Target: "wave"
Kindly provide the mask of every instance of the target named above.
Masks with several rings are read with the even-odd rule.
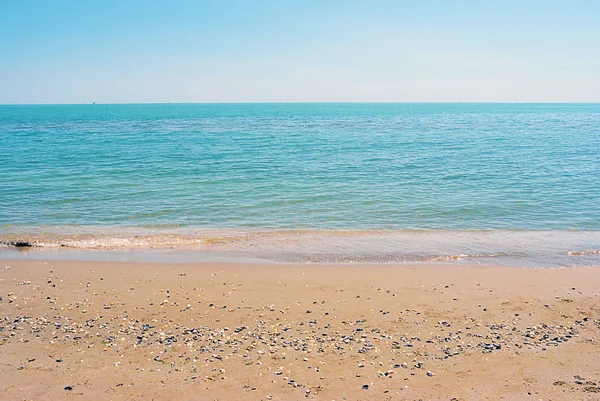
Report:
[[[566,253],[570,256],[576,256],[595,255],[600,255],[600,250],[594,249],[590,250],[578,251],[570,251]]]
[[[344,254],[308,255],[294,261],[304,263],[322,263],[331,264],[342,263],[377,264],[388,263],[386,264],[399,263],[429,263],[452,262],[509,257],[518,257],[519,255],[514,255],[494,253],[484,254],[465,254],[443,255],[422,255],[407,253],[391,253],[387,254],[370,254],[348,255]]]
[[[176,235],[160,235],[140,237],[137,236],[133,237],[97,236],[89,237],[83,236],[74,238],[70,237],[66,238],[55,236],[53,238],[39,237],[35,236],[25,236],[2,238],[0,240],[0,246],[20,248],[63,248],[86,249],[118,249],[141,248],[156,248],[189,247],[216,244],[226,240],[222,238],[196,238],[184,237]]]
[[[170,250],[214,254],[226,257],[249,258],[282,262],[305,263],[402,263],[406,262],[498,264],[503,265],[554,267],[578,265],[600,265],[600,231],[519,231],[497,230],[259,230],[251,230],[183,229],[179,227],[89,227],[73,226],[60,229],[40,228],[28,231],[5,227],[0,229],[0,247],[9,250],[15,248],[35,251],[54,250],[154,251]]]

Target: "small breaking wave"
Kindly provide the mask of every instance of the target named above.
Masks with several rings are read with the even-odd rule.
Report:
[[[366,264],[371,263],[375,264],[410,263],[424,263],[447,262],[466,260],[508,257],[515,257],[520,255],[512,254],[513,255],[496,253],[482,254],[465,254],[443,255],[423,255],[407,253],[391,253],[387,254],[360,254],[356,255],[338,254],[329,254],[311,255],[303,256],[293,260],[303,263],[319,263]]]
[[[339,264],[416,263],[468,263],[541,267],[560,267],[578,265],[589,265],[600,266],[600,232],[556,231],[552,232],[485,230],[316,230],[253,231],[208,229],[185,230],[180,228],[148,227],[68,227],[60,231],[42,227],[26,232],[7,229],[0,236],[0,248],[8,250],[16,249],[38,253],[47,251],[91,250],[128,252],[165,251],[183,254],[188,251],[199,255],[208,253],[225,258],[259,259],[278,262]]]
[[[37,238],[35,237],[0,239],[0,246],[4,247],[25,248],[62,248],[85,249],[129,249],[152,248],[185,248],[214,245],[234,240],[234,239],[219,238],[187,237],[176,235],[153,235],[155,236],[131,237],[116,237],[112,236],[108,237],[56,238]]]
[[[520,254],[495,253],[494,253],[481,253],[477,254],[465,254],[445,255],[432,257],[429,261],[448,261],[459,260],[472,259],[487,258],[510,257],[520,257],[525,256]]]
[[[572,256],[577,256],[596,255],[600,255],[600,250],[594,249],[590,250],[578,251],[571,251],[567,252],[567,255]]]

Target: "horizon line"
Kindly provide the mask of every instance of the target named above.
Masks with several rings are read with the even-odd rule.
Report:
[[[87,105],[91,106],[96,105],[217,105],[228,104],[232,105],[271,104],[505,104],[509,105],[520,104],[535,104],[558,105],[562,104],[567,105],[595,105],[600,104],[600,101],[590,102],[566,102],[544,101],[468,101],[258,101],[238,102],[234,101],[230,102],[225,101],[215,102],[142,102],[95,102],[76,103],[0,103],[0,106],[64,106]]]

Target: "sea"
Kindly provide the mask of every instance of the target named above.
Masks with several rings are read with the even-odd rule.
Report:
[[[459,263],[532,267],[600,266],[600,104],[343,103],[269,103],[261,104],[154,104],[0,105],[0,258],[80,258],[149,261],[217,261],[238,260],[280,263]]]

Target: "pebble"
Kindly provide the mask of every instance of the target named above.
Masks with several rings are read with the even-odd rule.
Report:
[[[42,293],[38,299],[50,308],[42,313],[28,312],[16,307],[22,294],[7,293],[2,299],[3,315],[0,319],[0,344],[46,338],[52,344],[79,352],[97,346],[108,355],[126,356],[133,346],[148,363],[145,368],[149,371],[175,375],[184,371],[186,380],[212,382],[216,380],[237,380],[230,370],[228,379],[224,375],[227,361],[241,361],[240,366],[248,372],[249,377],[262,375],[291,391],[299,391],[293,399],[320,395],[315,382],[326,383],[332,381],[327,364],[333,353],[345,367],[344,375],[349,381],[349,388],[357,388],[362,380],[371,380],[374,375],[380,380],[391,378],[390,384],[402,373],[405,381],[428,368],[437,371],[438,367],[460,354],[462,360],[476,353],[520,353],[544,351],[549,347],[558,347],[577,338],[587,328],[600,327],[600,319],[588,316],[558,318],[554,321],[533,320],[507,309],[509,321],[499,318],[493,323],[494,312],[486,313],[484,320],[475,316],[461,317],[442,315],[449,321],[432,318],[425,310],[413,309],[399,310],[387,304],[384,309],[373,306],[372,313],[390,314],[387,321],[379,324],[380,314],[371,320],[368,315],[357,315],[351,319],[332,306],[326,312],[322,309],[323,302],[312,302],[314,310],[295,304],[268,304],[274,300],[262,301],[260,305],[251,305],[247,299],[236,303],[224,293],[223,298],[213,298],[210,303],[202,297],[173,289],[148,300],[141,305],[129,305],[129,298],[111,298],[113,302],[107,302],[109,292],[100,295],[95,304],[89,292],[69,304],[60,299],[60,292]],[[309,380],[292,373],[300,360],[306,362],[312,363],[299,365],[319,373]],[[375,301],[364,294],[357,302],[351,295],[349,301],[364,304]],[[55,277],[47,282],[44,276],[43,287],[52,290],[50,284],[63,282]],[[20,279],[14,282],[19,287],[29,281]],[[522,317],[530,320],[536,325],[526,326]],[[112,360],[108,365],[118,368],[120,363]],[[34,289],[37,282],[32,281],[26,291]],[[24,358],[18,362],[34,362],[34,358]],[[71,354],[61,348],[71,364]],[[370,390],[370,384],[363,384],[361,390]],[[436,376],[431,370],[425,370],[428,377]],[[386,366],[407,371],[384,370]],[[153,313],[135,313],[146,308]],[[260,388],[259,383],[252,383],[251,389]],[[64,362],[62,357],[54,359],[57,363]],[[73,386],[66,386],[65,391],[73,391]],[[17,371],[25,368],[15,363]],[[494,304],[489,303],[490,310],[495,310]],[[170,308],[176,315],[166,314]],[[125,358],[120,370],[129,361]],[[127,285],[122,288],[140,288]]]

